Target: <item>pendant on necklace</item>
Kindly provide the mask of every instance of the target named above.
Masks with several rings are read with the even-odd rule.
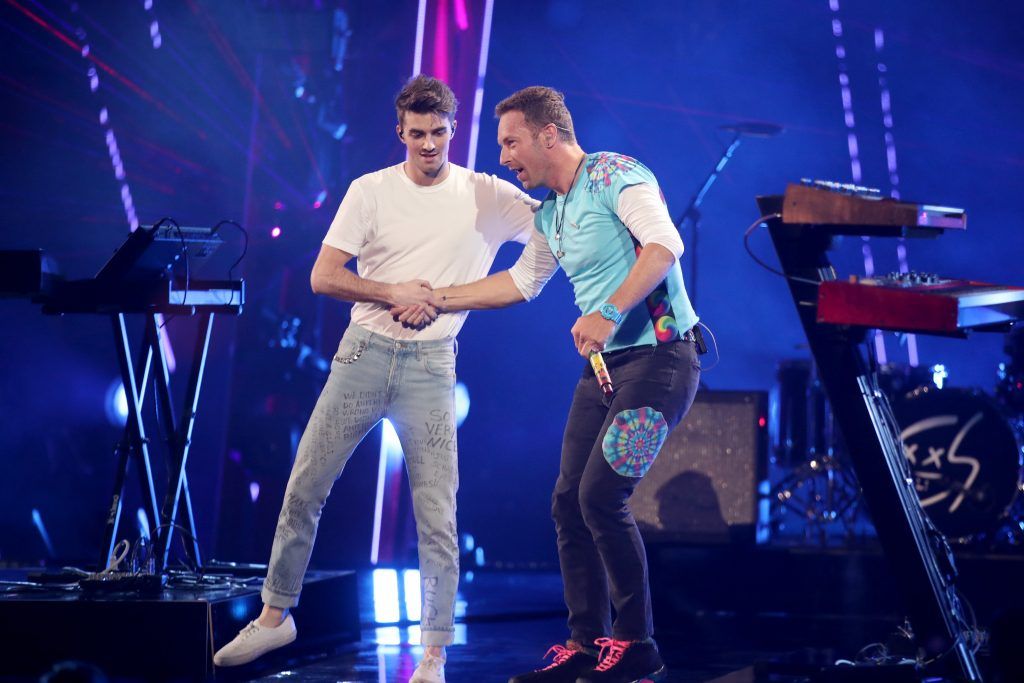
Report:
[[[556,257],[560,260],[565,256],[565,252],[560,249],[556,252]]]

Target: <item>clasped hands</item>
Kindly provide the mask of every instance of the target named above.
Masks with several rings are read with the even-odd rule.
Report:
[[[436,320],[439,314],[445,312],[441,306],[442,300],[435,292],[429,282],[422,280],[413,280],[391,286],[389,312],[394,320],[411,329],[422,330]],[[603,350],[616,329],[615,323],[602,317],[599,313],[595,312],[579,318],[570,330],[578,353],[585,358],[592,352],[599,352]]]
[[[391,286],[391,291],[389,312],[394,320],[401,323],[404,327],[418,330],[422,330],[433,322],[441,312],[440,302],[429,282],[422,280],[413,280]]]

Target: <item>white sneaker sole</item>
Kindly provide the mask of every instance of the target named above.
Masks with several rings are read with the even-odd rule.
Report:
[[[219,651],[214,657],[214,666],[225,667],[240,666],[251,662],[269,652],[294,642],[297,636],[297,631],[293,630],[285,638],[280,641],[265,644],[263,647],[234,655],[222,655]]]

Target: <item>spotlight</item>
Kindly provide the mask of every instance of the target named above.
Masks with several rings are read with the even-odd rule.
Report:
[[[418,622],[421,617],[421,599],[420,574],[419,570],[413,569],[403,570],[403,578],[406,616],[409,621]]]
[[[275,226],[271,229],[270,234],[273,239],[277,239],[281,235],[282,231],[280,226]]]
[[[124,387],[120,379],[115,379],[111,384],[107,390],[104,403],[106,416],[112,425],[116,427],[122,427],[126,424],[128,413],[128,409],[126,395]]]
[[[465,384],[460,382],[456,384],[454,391],[455,405],[455,410],[457,426],[461,426],[468,415],[470,404],[470,399],[468,389]]]
[[[396,623],[400,620],[398,594],[398,577],[395,569],[374,569],[372,575],[375,622],[379,624],[391,624]]]
[[[47,550],[48,556],[52,559],[55,555],[54,548],[48,533],[42,519],[41,514],[37,508],[32,508],[31,513],[33,523],[37,529],[44,544]]]
[[[151,539],[151,531],[147,517],[144,509],[140,507],[137,511],[136,519],[140,537],[142,538]]]

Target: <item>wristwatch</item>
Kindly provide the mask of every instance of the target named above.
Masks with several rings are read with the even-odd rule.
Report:
[[[623,315],[615,305],[609,302],[606,302],[599,307],[599,312],[602,317],[618,325],[623,320]]]

